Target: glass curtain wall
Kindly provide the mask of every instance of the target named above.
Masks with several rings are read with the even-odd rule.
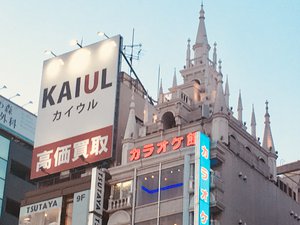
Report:
[[[7,167],[8,158],[9,152],[9,148],[10,140],[0,135],[0,217],[2,212],[2,207],[4,192],[5,182]]]

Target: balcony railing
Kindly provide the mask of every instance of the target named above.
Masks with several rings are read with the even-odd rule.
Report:
[[[179,99],[186,103],[187,105],[191,106],[191,100],[187,94],[180,90],[175,90],[177,91],[167,92],[169,93],[164,93],[161,100],[162,102],[159,103],[164,103],[169,102],[174,99]]]
[[[118,199],[112,199],[112,195],[108,202],[108,210],[106,211],[111,212],[116,211],[122,209],[130,208],[132,205],[132,196],[131,194],[126,197]]]

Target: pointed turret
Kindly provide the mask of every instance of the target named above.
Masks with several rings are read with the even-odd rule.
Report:
[[[271,131],[270,122],[270,116],[268,110],[268,101],[266,101],[266,105],[265,122],[264,134],[262,147],[265,149],[269,152],[268,161],[268,165],[270,169],[270,179],[271,179],[276,182],[277,180],[277,175],[276,162],[277,156],[275,150],[274,144]]]
[[[229,98],[230,94],[229,91],[229,87],[228,76],[226,76],[225,91],[225,100],[226,106],[229,110]]]
[[[216,113],[221,112],[225,112],[226,106],[226,104],[223,89],[223,79],[222,81],[223,76],[222,73],[219,73],[218,76],[217,90],[215,103],[214,107],[214,111],[212,112]]]
[[[268,110],[268,101],[266,101],[266,105],[265,122],[264,121],[265,125],[264,131],[263,142],[262,147],[267,150],[268,150],[273,153],[275,153],[275,150],[272,136],[270,124],[270,116]]]
[[[137,137],[137,133],[136,118],[135,111],[134,92],[134,88],[132,91],[131,104],[130,102],[129,113],[126,128],[125,130],[122,148],[122,165],[126,164],[127,162],[128,156],[128,152],[134,145],[134,139],[138,138]]]
[[[144,109],[143,114],[144,114],[143,123],[145,125],[149,123],[149,107],[147,97],[145,99]]]
[[[176,68],[174,68],[173,82],[173,87],[172,85],[173,88],[177,86],[177,81],[176,72]]]
[[[163,90],[162,83],[162,79],[161,79],[159,91],[159,94],[158,103],[163,103]]]
[[[215,41],[214,45],[213,54],[213,65],[216,70],[217,60],[217,49],[216,48],[217,44]]]
[[[204,61],[207,57],[208,59],[208,54],[210,49],[210,45],[209,47],[207,36],[205,24],[205,19],[204,15],[205,13],[203,8],[203,4],[201,4],[201,8],[200,13],[198,30],[196,38],[196,42],[194,46],[193,45],[194,54],[194,58],[197,59],[203,57]],[[199,63],[201,62],[197,60],[194,62]]]
[[[241,123],[242,121],[242,114],[243,108],[242,103],[241,90],[239,91],[238,106],[237,110],[238,112],[238,119]]]
[[[256,140],[256,121],[254,109],[254,105],[252,105],[252,109],[251,122],[251,134]]]
[[[125,139],[135,139],[137,137],[136,122],[135,108],[134,95],[134,90],[132,93],[131,101],[129,109],[130,109],[129,114],[125,131],[124,138]]]
[[[186,68],[190,68],[191,64],[191,56],[190,41],[192,40],[188,39],[187,42],[188,42],[187,46],[186,55]]]
[[[223,77],[222,73],[219,73],[217,79],[217,90],[214,108],[213,112],[212,129],[212,141],[216,142],[217,141],[221,141],[227,144],[228,144],[228,121],[227,114],[224,112],[227,112],[224,94],[223,89],[223,83],[222,79]]]

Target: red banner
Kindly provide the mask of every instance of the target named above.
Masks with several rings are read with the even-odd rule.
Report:
[[[49,144],[35,148],[34,148],[33,152],[32,161],[31,180],[32,179],[63,171],[73,168],[85,165],[106,159],[112,157],[112,125],[104,128],[73,137]]]

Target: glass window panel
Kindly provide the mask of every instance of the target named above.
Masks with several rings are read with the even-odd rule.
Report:
[[[178,166],[170,168],[163,170],[162,169],[161,178],[161,200],[163,200],[168,199],[184,195],[183,194],[183,165]]]
[[[125,198],[129,196],[131,194],[132,188],[132,181],[125,181],[127,182],[123,182],[121,186],[121,198]]]
[[[157,220],[155,219],[151,220],[145,221],[144,222],[136,223],[136,225],[156,225],[157,224]]]
[[[157,202],[158,198],[158,172],[154,172],[148,174],[139,176],[137,180],[137,205],[142,205],[150,203]]]
[[[1,178],[5,179],[6,175],[7,163],[8,162],[0,158],[0,178]]]
[[[4,189],[5,181],[2,179],[0,179],[0,199],[3,199]]]
[[[121,183],[118,183],[114,185],[113,188],[113,199],[118,200],[116,199],[120,199],[120,195]]]
[[[0,217],[2,213],[2,204],[3,200],[1,198],[0,201]]]
[[[10,142],[8,139],[0,135],[0,158],[2,158],[6,160],[8,159],[9,146]]]
[[[19,217],[20,207],[20,203],[12,199],[8,198],[6,200],[6,206],[5,211],[10,214],[16,217]]]
[[[172,215],[163,217],[160,218],[160,223],[158,224],[163,225],[182,225],[182,214],[174,214],[176,215]]]

